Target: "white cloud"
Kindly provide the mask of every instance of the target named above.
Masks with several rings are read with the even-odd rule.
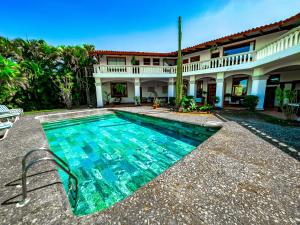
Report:
[[[221,9],[214,11],[208,11],[200,16],[187,21],[183,20],[183,47],[187,47],[227,35],[255,27],[278,21],[289,17],[299,12],[300,6],[300,0],[232,0]],[[142,51],[174,51],[177,47],[177,26],[175,23],[174,26],[162,29],[139,33],[133,33],[126,35],[106,36],[98,38],[94,38],[85,42],[95,43],[97,49],[123,50]]]

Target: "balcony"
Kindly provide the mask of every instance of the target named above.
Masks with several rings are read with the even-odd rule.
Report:
[[[248,52],[215,58],[209,60],[190,63],[183,65],[183,74],[184,76],[219,72],[244,69],[250,69],[291,55],[300,53],[300,26],[298,26],[274,40],[274,41],[255,51]],[[107,65],[94,65],[94,76],[97,77],[166,77],[176,77],[177,66],[129,66]]]

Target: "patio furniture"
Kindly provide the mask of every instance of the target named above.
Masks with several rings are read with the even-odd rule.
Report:
[[[117,105],[121,103],[121,97],[116,97],[115,96],[114,101],[113,103]]]
[[[23,109],[9,109],[4,105],[0,105],[0,122],[2,118],[3,119],[6,119],[8,121],[11,119],[15,120],[13,122],[17,121],[19,118],[23,113]]]
[[[0,121],[0,141],[4,140],[6,137],[10,128],[11,128],[13,124],[11,122],[7,122],[1,123]],[[4,134],[1,133],[4,132]],[[1,136],[2,134],[2,138]]]

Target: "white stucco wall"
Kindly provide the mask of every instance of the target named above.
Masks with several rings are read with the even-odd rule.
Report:
[[[163,92],[163,86],[169,87],[167,82],[155,81],[150,81],[148,82],[143,82],[141,83],[142,91],[142,97],[154,97],[153,93],[152,92],[148,92],[148,87],[154,87],[154,88],[156,92],[158,97],[168,97],[168,92],[164,93]]]
[[[261,48],[267,44],[273,41],[277,38],[283,34],[287,32],[288,31],[280,31],[278,32],[266,35],[259,37],[256,38],[255,41],[256,39],[255,48],[256,50]]]

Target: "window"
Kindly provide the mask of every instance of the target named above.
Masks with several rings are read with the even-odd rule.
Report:
[[[220,52],[215,52],[217,53],[211,53],[211,58],[216,58],[220,57]]]
[[[183,62],[183,64],[185,64],[189,63],[189,59],[184,59]]]
[[[190,58],[190,62],[192,62],[190,63],[200,61],[200,56],[194,56]]]
[[[111,97],[125,97],[129,96],[127,94],[127,83],[111,83]]]
[[[281,83],[280,82],[280,74],[275,74],[273,75],[272,75],[268,78],[267,83],[267,85],[273,85]]]
[[[247,88],[248,78],[244,78],[246,77],[242,78],[233,78],[232,89],[232,96],[240,97],[245,96],[247,92]]]
[[[144,58],[143,60],[143,64],[146,65],[150,65],[150,58]]]
[[[163,61],[163,65],[166,66],[175,66],[177,64],[176,59],[164,59]]]
[[[153,58],[153,65],[155,65],[159,66],[160,64],[160,59],[158,58]]]
[[[252,43],[248,42],[249,43],[245,43],[238,45],[227,47],[224,48],[224,54],[222,55],[226,56],[230,55],[237,54],[250,51],[251,47],[250,47]]]
[[[126,65],[126,58],[124,57],[107,57],[107,65]]]

